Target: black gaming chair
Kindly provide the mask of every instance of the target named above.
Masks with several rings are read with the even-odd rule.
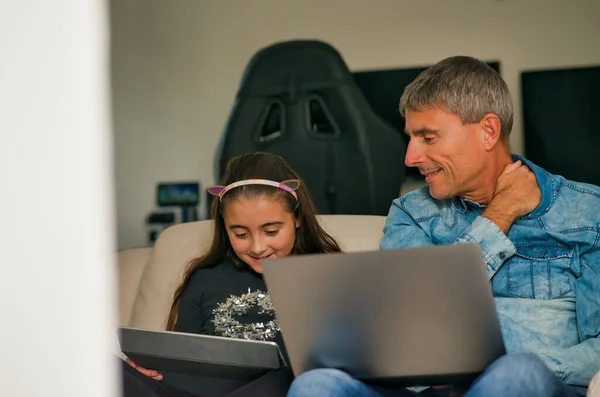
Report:
[[[263,49],[252,58],[244,73],[236,101],[225,128],[217,151],[215,168],[217,180],[222,176],[227,162],[232,157],[246,153],[260,151],[281,155],[303,178],[321,214],[363,214],[386,215],[393,199],[398,197],[405,172],[404,158],[405,146],[399,132],[384,122],[373,112],[353,80],[353,76],[336,50],[328,44],[317,41],[290,41],[276,44]]]

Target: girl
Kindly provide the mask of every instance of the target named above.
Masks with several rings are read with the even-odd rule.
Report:
[[[215,196],[210,209],[211,217],[214,221],[214,235],[211,247],[205,255],[192,261],[185,272],[182,284],[176,290],[167,323],[167,330],[182,332],[275,341],[286,355],[277,321],[271,308],[272,304],[263,299],[257,304],[257,295],[268,297],[262,275],[262,261],[270,259],[302,254],[340,252],[340,248],[334,239],[322,229],[316,218],[316,211],[306,188],[298,176],[280,156],[264,153],[254,153],[233,158],[228,164],[221,185],[209,188],[208,192]],[[124,396],[242,396],[285,396],[293,377],[291,370],[272,371],[251,382],[236,381],[202,376],[194,377],[196,386],[193,392],[181,390],[174,380],[167,385],[157,371],[139,367],[129,360],[124,366]],[[236,299],[255,306],[232,320],[227,311]],[[265,326],[256,327],[259,322]]]

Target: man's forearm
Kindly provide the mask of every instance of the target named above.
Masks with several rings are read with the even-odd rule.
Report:
[[[483,216],[478,216],[456,241],[456,243],[477,243],[480,247],[484,256],[487,271],[490,279],[495,275],[505,261],[512,257],[516,253],[516,249],[511,241],[501,229],[491,220]]]
[[[480,215],[486,218],[493,222],[506,236],[512,226],[512,225],[518,217],[515,213],[515,211],[510,208],[510,205],[504,205],[501,201],[496,202],[492,201]]]

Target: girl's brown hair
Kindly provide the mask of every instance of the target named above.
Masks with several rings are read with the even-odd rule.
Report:
[[[300,225],[296,232],[296,237],[292,254],[303,254],[341,252],[339,245],[318,223],[316,210],[306,187],[297,174],[282,157],[267,153],[258,152],[239,156],[231,159],[227,165],[225,172],[220,184],[225,186],[238,181],[249,179],[266,179],[278,182],[294,179],[300,180],[300,185],[296,190],[298,201],[289,193],[275,187],[262,185],[246,185],[234,188],[223,196],[221,201],[217,198],[213,199],[210,208],[210,216],[213,221],[214,232],[211,246],[204,255],[191,261],[184,273],[181,285],[176,289],[167,322],[166,330],[173,330],[177,320],[182,294],[194,272],[198,269],[204,267],[215,266],[231,258],[238,267],[248,266],[236,256],[232,249],[226,230],[222,213],[228,202],[241,197],[248,199],[263,197],[280,199],[284,202],[289,212],[294,214]]]

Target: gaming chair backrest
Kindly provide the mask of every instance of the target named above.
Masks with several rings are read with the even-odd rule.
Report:
[[[317,41],[294,41],[276,44],[258,52],[246,68],[233,110],[224,131],[216,160],[217,180],[221,176],[229,159],[243,153],[262,151],[282,155],[300,175],[306,183],[320,213],[327,214],[387,214],[392,200],[399,195],[401,183],[404,176],[404,145],[400,133],[384,122],[373,113],[341,57],[330,45]]]

